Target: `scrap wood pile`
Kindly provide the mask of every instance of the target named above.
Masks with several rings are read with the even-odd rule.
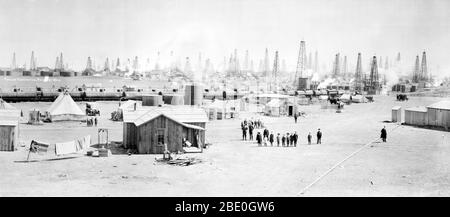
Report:
[[[159,158],[155,158],[156,161],[160,163],[164,163],[177,166],[187,166],[199,163],[203,162],[201,161],[203,160],[196,158],[179,158],[167,160],[168,159]]]

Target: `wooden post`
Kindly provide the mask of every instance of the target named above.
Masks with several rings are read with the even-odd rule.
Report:
[[[33,139],[30,145],[29,152],[27,158],[27,163],[29,161],[29,157],[31,152],[31,149],[34,141]]]

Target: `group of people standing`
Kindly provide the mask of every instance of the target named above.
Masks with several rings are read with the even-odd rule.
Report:
[[[257,119],[258,120],[251,120],[247,121],[246,118],[241,124],[242,134],[242,138],[243,140],[247,140],[247,130],[249,135],[249,140],[253,140],[253,133],[255,129],[259,129],[263,127],[264,126],[261,120]]]
[[[263,132],[257,132],[254,138],[254,133],[255,129],[265,127],[260,120],[254,121],[249,121],[245,120],[241,123],[242,135],[242,140],[247,140],[247,132],[248,130],[249,140],[251,141],[256,140],[259,146],[268,146],[268,143],[270,143],[270,146],[274,146],[274,142],[278,148],[281,144],[282,147],[296,147],[298,143],[298,136],[297,132],[280,134],[280,133],[275,134],[273,131],[271,132],[266,128],[264,128]],[[322,133],[319,128],[316,135],[317,139],[317,144],[321,144],[322,138]],[[307,137],[308,144],[312,144],[312,136],[310,131]]]
[[[268,129],[264,129],[262,136],[260,132],[258,132],[256,136],[256,140],[258,144],[258,146],[268,146],[267,142],[268,143],[270,143],[270,146],[274,146],[275,141],[278,148],[281,144],[282,147],[296,147],[297,145],[298,140],[298,136],[297,132],[291,133],[286,133],[281,135],[279,132],[275,137],[275,134],[271,131],[270,134]]]
[[[97,126],[98,121],[97,118],[98,117],[91,118],[93,117],[88,117],[86,122],[88,127],[93,126]]]

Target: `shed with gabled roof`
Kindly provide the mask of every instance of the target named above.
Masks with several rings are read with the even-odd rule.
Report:
[[[163,145],[167,145],[168,152],[183,152],[183,138],[187,139],[193,146],[202,150],[205,144],[205,127],[208,120],[206,112],[202,109],[198,107],[186,106],[164,106],[160,107],[142,107],[136,110],[124,110],[123,143],[126,148],[135,149],[141,154],[163,154],[165,149]]]

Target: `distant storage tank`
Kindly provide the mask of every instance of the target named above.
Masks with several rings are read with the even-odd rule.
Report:
[[[186,85],[185,89],[184,102],[185,105],[202,105],[203,95],[203,89],[202,85],[198,84],[194,84],[190,85]]]
[[[157,106],[162,105],[164,104],[162,95],[143,95],[142,98],[142,106]]]

